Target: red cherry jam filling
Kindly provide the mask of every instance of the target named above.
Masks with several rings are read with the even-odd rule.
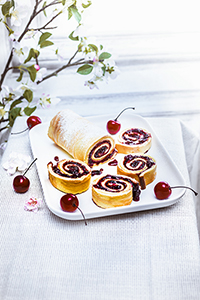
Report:
[[[107,191],[115,192],[119,192],[124,190],[127,186],[127,182],[131,184],[133,191],[133,200],[135,201],[139,201],[139,197],[141,192],[139,188],[139,184],[138,183],[134,183],[131,179],[122,177],[117,175],[107,175],[103,177],[93,186],[96,188]]]
[[[97,150],[94,155],[95,158],[98,158],[104,155],[108,152],[108,147],[107,146],[103,146]]]
[[[88,164],[91,168],[95,163],[97,165],[106,161],[112,158],[113,156],[116,152],[116,151],[114,148],[112,152],[109,152],[111,148],[111,144],[109,140],[105,140],[98,143],[93,148],[89,154],[88,163]],[[102,156],[102,160],[101,158]]]
[[[115,159],[111,161],[107,164],[110,166],[117,166],[118,165],[118,161]]]
[[[85,166],[80,163],[72,161],[68,161],[63,164],[63,168],[66,172],[67,173],[62,173],[62,171],[57,167],[59,166],[55,165],[52,167],[54,172],[60,176],[61,176],[69,178],[79,178],[85,175],[89,174],[89,172]]]
[[[129,170],[143,170],[145,167],[145,165],[147,169],[150,169],[155,163],[151,158],[147,156],[137,155],[133,155],[129,154],[124,157],[124,161],[123,163],[125,167]]]
[[[99,169],[101,170],[92,170],[91,175],[93,176],[97,175],[101,175],[103,171],[103,168]]]
[[[128,145],[132,145],[141,144],[147,141],[151,136],[152,135],[146,132],[141,129],[136,128],[132,128],[123,133],[122,137],[124,141],[123,143]]]

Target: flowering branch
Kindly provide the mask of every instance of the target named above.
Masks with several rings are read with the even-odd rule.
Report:
[[[71,67],[81,65],[84,63],[85,64],[91,64],[94,62],[90,60],[87,61],[83,59],[80,59],[73,63],[72,62],[72,61],[78,53],[78,49],[73,56],[69,59],[68,63],[64,65],[55,71],[48,75],[44,77],[43,77],[41,81],[37,81],[37,84],[39,84],[45,80],[46,80],[54,76],[57,76],[58,74],[59,73],[65,69],[69,67]]]
[[[56,76],[65,69],[72,67],[78,67],[77,73],[81,75],[92,75],[91,79],[85,82],[85,86],[91,88],[97,88],[97,81],[103,81],[103,79],[114,78],[118,75],[118,70],[114,62],[110,59],[111,54],[107,52],[103,52],[103,45],[97,46],[90,42],[83,33],[82,35],[79,29],[83,27],[82,20],[85,10],[91,5],[91,1],[87,0],[86,4],[82,3],[81,0],[35,0],[33,8],[21,33],[17,34],[16,27],[19,30],[23,18],[25,18],[28,10],[24,7],[20,5],[20,0],[0,0],[1,15],[0,23],[4,25],[7,31],[9,40],[12,42],[12,47],[0,79],[0,125],[4,122],[8,122],[7,126],[1,127],[0,132],[5,129],[13,126],[15,120],[18,116],[25,115],[30,116],[40,104],[42,107],[47,106],[53,102],[53,99],[48,96],[42,97],[38,100],[33,97],[34,87],[40,84],[51,77]],[[46,68],[40,68],[40,54],[47,47],[56,47],[51,40],[52,33],[48,32],[58,27],[49,25],[58,18],[61,14],[67,12],[68,15],[68,20],[73,17],[77,22],[77,27],[68,37],[73,43],[77,43],[77,49],[68,61],[52,72],[48,72]],[[19,75],[16,81],[20,83],[18,87],[14,89],[4,84],[7,74],[13,69],[17,70]],[[53,14],[49,18],[44,25],[33,28],[32,23],[38,15],[43,14],[43,18],[47,18],[47,11],[53,10]],[[59,50],[55,49],[55,54],[59,59],[60,55]],[[33,45],[29,46],[27,52],[27,41],[31,41]],[[24,75],[26,75],[26,81],[24,82]],[[17,58],[19,62],[14,64]],[[63,61],[66,60],[61,57]]]

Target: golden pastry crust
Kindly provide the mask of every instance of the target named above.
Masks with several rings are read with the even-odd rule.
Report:
[[[130,155],[126,155],[119,160],[117,167],[117,173],[120,175],[125,175],[130,177],[133,178],[138,181],[141,187],[141,189],[145,189],[147,185],[154,181],[156,177],[156,173],[157,167],[155,159],[148,155],[134,154],[128,154]]]
[[[84,118],[78,115],[70,110],[66,109],[61,111],[51,120],[50,125],[48,131],[48,136],[59,146],[69,153],[73,158],[78,159],[86,163],[91,167],[94,165],[98,165],[106,162],[114,157],[116,153],[115,146],[115,142],[113,138],[106,133],[106,131]]]
[[[140,193],[139,186],[138,182],[133,179],[129,178],[126,176],[111,175],[107,174],[108,175],[102,175],[95,180],[92,185],[92,199],[94,203],[98,206],[102,208],[110,208],[130,205],[133,200],[138,201]]]
[[[52,185],[59,190],[66,193],[78,194],[83,192],[89,189],[91,180],[91,170],[88,165],[79,160],[71,159],[64,159],[60,161],[55,165],[51,162],[48,163],[47,166],[49,177],[49,179]]]
[[[130,128],[124,130],[119,133],[118,138],[116,144],[116,148],[119,153],[127,154],[132,153],[145,153],[150,149],[152,142],[152,138],[151,133],[144,129],[140,128]]]

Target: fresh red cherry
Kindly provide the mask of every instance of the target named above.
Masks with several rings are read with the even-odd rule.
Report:
[[[13,181],[13,185],[15,192],[20,193],[24,193],[28,191],[30,184],[30,182],[28,178],[22,175],[19,175],[15,177]]]
[[[110,134],[114,135],[119,132],[119,131],[121,127],[121,125],[119,121],[117,120],[109,120],[107,123],[107,129]]]
[[[41,119],[37,116],[30,116],[27,120],[27,124],[29,129],[30,129],[39,124],[42,123]]]
[[[114,135],[118,133],[121,127],[121,125],[119,121],[117,120],[122,113],[126,110],[129,109],[133,109],[133,110],[136,108],[132,107],[128,107],[124,109],[123,109],[114,120],[109,120],[107,123],[107,131],[112,135]]]
[[[15,191],[15,192],[20,193],[24,193],[28,191],[30,185],[30,181],[25,175],[30,168],[37,159],[37,157],[29,166],[26,170],[23,175],[19,175],[14,178],[13,183],[13,187]]]
[[[68,193],[61,197],[60,202],[61,207],[63,211],[68,212],[74,212],[77,208],[80,211],[85,221],[85,225],[87,225],[87,223],[85,219],[85,217],[82,211],[79,207],[79,202],[77,196],[73,194]]]
[[[177,188],[185,188],[189,189],[194,192],[195,196],[196,196],[199,194],[191,188],[190,187],[182,186],[176,186],[172,187],[166,182],[159,182],[155,185],[154,190],[154,192],[157,199],[162,200],[169,198],[170,194],[171,196],[172,190],[172,189]]]
[[[42,123],[41,119],[37,116],[31,116],[27,119],[27,123],[28,127],[25,129],[19,132],[13,133],[10,134],[19,134],[24,132],[28,130],[29,129],[30,129],[39,124]]]
[[[155,185],[154,190],[154,192],[157,199],[161,200],[169,198],[170,194],[171,196],[172,191],[168,183],[164,182],[159,182]]]

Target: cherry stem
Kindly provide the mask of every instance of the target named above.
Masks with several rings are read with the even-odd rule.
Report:
[[[14,132],[10,134],[13,135],[20,134],[28,130],[30,128],[28,128],[24,129],[25,130],[18,132]]]
[[[37,159],[36,157],[25,171],[23,174],[24,177],[27,172],[35,162]]]
[[[87,223],[84,215],[81,209],[74,203],[73,206],[77,208],[81,213],[83,217],[83,218],[85,221],[85,225],[87,225]]]
[[[114,120],[117,121],[117,120],[122,113],[126,110],[129,109],[133,109],[134,111],[135,107],[128,107],[124,109],[123,109]]]
[[[196,197],[198,194],[196,191],[189,187],[185,186],[173,186],[175,187],[170,187],[170,189],[177,188],[183,188],[190,189],[192,192],[193,190],[193,192],[195,195]]]

